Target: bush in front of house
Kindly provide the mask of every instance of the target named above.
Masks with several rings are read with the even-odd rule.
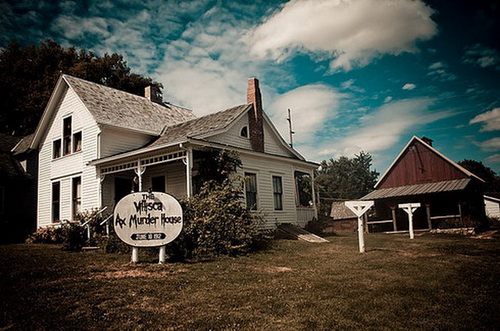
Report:
[[[258,245],[262,245],[263,236],[257,229],[260,219],[253,216],[251,212],[244,206],[241,199],[242,193],[242,186],[235,186],[231,180],[227,179],[222,182],[212,181],[205,182],[198,194],[187,200],[182,201],[184,216],[184,225],[180,236],[166,247],[172,259],[190,261],[210,259],[222,255],[234,256],[248,253]]]
[[[50,226],[38,229],[27,238],[26,242],[30,244],[40,243],[49,244],[62,244],[61,248],[65,250],[77,251],[81,249],[86,242],[86,237],[85,230],[79,223],[71,222],[64,220],[59,224],[54,226]]]

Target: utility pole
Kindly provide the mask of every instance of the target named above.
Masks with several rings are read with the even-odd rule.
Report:
[[[289,137],[290,141],[289,146],[293,148],[293,134],[295,133],[292,128],[292,124],[291,113],[290,109],[288,109],[288,115],[287,120],[289,124]]]

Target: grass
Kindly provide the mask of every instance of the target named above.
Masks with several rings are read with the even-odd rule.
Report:
[[[270,330],[313,330],[354,329],[391,330],[395,329],[456,330],[464,329],[493,330],[500,328],[499,311],[500,250],[499,239],[476,239],[457,236],[422,234],[412,241],[404,235],[370,234],[366,236],[367,254],[358,254],[355,234],[351,233],[328,238],[330,243],[318,244],[281,240],[276,242],[272,249],[240,258],[225,257],[215,261],[193,264],[174,263],[163,265],[155,264],[156,257],[143,257],[150,261],[135,265],[128,263],[130,255],[106,254],[99,251],[77,253],[61,251],[56,245],[0,245],[0,330],[72,330],[76,329],[141,330],[161,329]]]

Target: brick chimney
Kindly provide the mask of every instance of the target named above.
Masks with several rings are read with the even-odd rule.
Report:
[[[424,136],[420,139],[428,145],[432,147],[433,143],[433,140],[427,137]]]
[[[253,104],[253,111],[248,112],[249,120],[249,134],[251,146],[254,151],[260,152],[264,152],[264,142],[263,115],[261,93],[260,94],[259,82],[257,78],[249,78],[248,82],[247,95],[247,104]]]
[[[145,88],[144,97],[153,102],[160,103],[164,102],[163,101],[158,90],[155,86],[151,85],[147,86]]]

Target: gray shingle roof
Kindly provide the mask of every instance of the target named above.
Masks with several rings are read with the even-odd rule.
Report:
[[[224,129],[234,121],[239,116],[244,112],[254,107],[250,104],[247,104],[238,106],[202,117],[178,124],[166,127],[164,131],[160,137],[150,145],[147,147],[158,146],[187,139],[189,137],[195,138],[200,135],[221,130]]]
[[[94,117],[98,124],[104,124],[153,133],[159,135],[164,127],[197,118],[190,110],[169,104],[162,105],[136,95],[67,75],[63,75],[64,80],[71,86]]]
[[[330,216],[335,220],[356,219],[357,219],[357,217],[349,208],[345,206],[345,202],[343,201],[334,201],[332,204]]]
[[[421,195],[425,194],[445,192],[465,190],[466,186],[473,180],[470,177],[465,179],[459,179],[455,180],[421,184],[410,185],[398,187],[390,188],[378,189],[373,191],[361,198],[361,200],[372,200],[395,197],[410,196]]]

